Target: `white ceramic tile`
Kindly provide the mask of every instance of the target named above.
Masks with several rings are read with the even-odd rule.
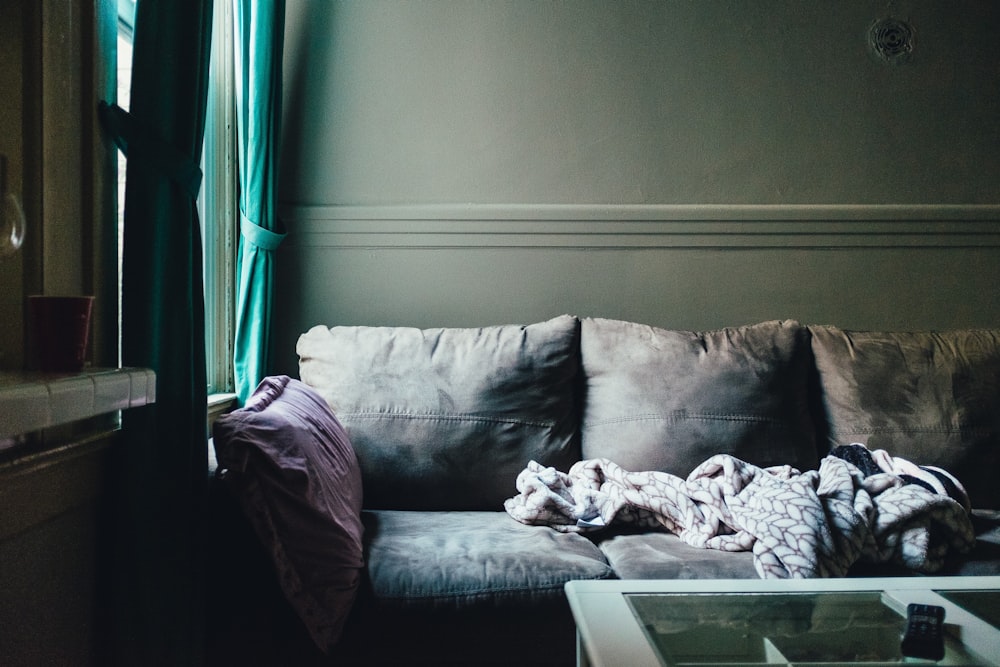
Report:
[[[115,371],[92,376],[95,389],[95,400],[94,407],[97,414],[125,409],[131,406],[130,400],[132,385],[129,373],[116,370]]]
[[[50,412],[50,425],[88,418],[96,414],[95,409],[95,386],[91,378],[86,376],[72,376],[50,381],[48,385]]]
[[[136,407],[155,402],[155,374],[152,370],[139,368],[128,368],[122,370],[129,373],[131,381],[130,407]]]
[[[0,437],[6,437],[16,435],[46,427],[50,422],[50,408],[48,387],[43,383],[31,383],[29,384],[6,384],[0,387]]]
[[[140,369],[146,374],[147,380],[147,403],[155,403],[157,394],[156,389],[157,385],[156,380],[156,375],[154,371],[150,369]]]

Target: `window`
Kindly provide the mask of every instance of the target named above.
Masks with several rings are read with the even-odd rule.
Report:
[[[132,57],[132,43],[135,6],[135,0],[118,0],[117,75],[117,104],[124,109],[129,109]],[[118,288],[117,292],[119,301],[117,312],[121,314],[121,287],[123,246],[125,181],[126,175],[126,157],[118,150],[117,155],[118,231],[118,245],[117,262]],[[119,321],[119,333],[121,328]]]
[[[198,201],[204,259],[204,285],[206,328],[206,368],[210,403],[219,401],[218,394],[230,394],[235,389],[232,369],[235,289],[235,264],[238,223],[236,128],[233,59],[232,4],[216,0],[213,13],[213,33],[205,136],[201,164],[203,179]],[[128,109],[131,77],[132,37],[136,0],[118,0],[118,106]],[[125,174],[125,158],[119,154],[118,172],[119,216],[119,296],[121,292],[121,268]]]

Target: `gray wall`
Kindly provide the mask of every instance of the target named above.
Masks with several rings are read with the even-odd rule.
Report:
[[[0,6],[0,97],[3,101],[0,115],[0,207],[6,202],[2,200],[12,193],[22,201],[24,189],[22,175],[24,171],[23,122],[25,102],[21,93],[25,85],[23,71],[24,42],[22,34],[25,18],[19,2],[2,2]],[[0,369],[21,368],[23,361],[24,338],[21,313],[23,298],[24,265],[21,253],[0,257],[0,325]]]
[[[290,235],[279,251],[274,370],[296,374],[294,342],[312,324],[391,324],[459,326],[532,321],[565,312],[632,319],[667,327],[706,328],[784,317],[853,327],[934,329],[958,326],[1000,326],[1000,293],[993,276],[1000,254],[1000,48],[1000,5],[990,2],[809,2],[403,1],[327,2],[292,0],[287,11],[281,213]],[[915,32],[909,56],[888,62],[869,45],[869,28],[889,16],[907,21]]]

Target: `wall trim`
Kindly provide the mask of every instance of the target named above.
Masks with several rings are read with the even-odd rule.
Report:
[[[808,248],[867,247],[1000,247],[1000,205],[506,205],[446,204],[438,205],[348,206],[280,206],[279,214],[289,233],[288,245],[348,248],[548,247],[557,248],[705,248],[804,247]]]

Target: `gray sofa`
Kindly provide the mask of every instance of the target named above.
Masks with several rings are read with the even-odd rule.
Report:
[[[214,663],[240,664],[251,657],[260,664],[569,664],[574,652],[573,626],[562,588],[568,580],[620,578],[757,578],[752,554],[692,547],[672,533],[626,525],[581,533],[519,523],[504,511],[504,502],[516,494],[515,480],[530,460],[563,472],[579,460],[605,458],[631,471],[662,471],[683,477],[712,455],[727,454],[755,465],[815,470],[835,446],[855,443],[948,471],[961,481],[972,504],[977,541],[973,552],[950,557],[939,574],[1000,573],[998,516],[1000,459],[1000,331],[976,330],[924,333],[859,332],[782,320],[698,333],[605,319],[564,316],[526,326],[422,330],[398,327],[313,327],[298,342],[301,384],[324,401],[355,455],[363,492],[355,528],[334,516],[334,530],[364,531],[345,548],[359,550],[359,562],[338,561],[339,571],[300,565],[283,539],[280,517],[260,520],[268,484],[246,481],[268,464],[258,454],[236,457],[234,418],[214,435],[224,478],[214,483],[215,561],[227,575],[211,610]],[[894,562],[858,562],[849,575],[912,574]],[[316,632],[323,614],[336,615],[334,637]],[[338,591],[302,604],[303,590],[313,586]],[[291,511],[308,523],[314,509],[298,498]]]

